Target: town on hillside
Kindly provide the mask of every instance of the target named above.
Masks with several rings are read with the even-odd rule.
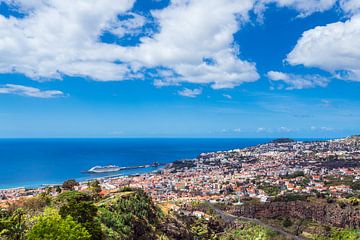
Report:
[[[275,197],[290,194],[326,194],[335,198],[348,194],[358,193],[360,189],[360,136],[354,136],[341,139],[322,141],[301,142],[288,139],[278,139],[268,143],[242,149],[205,153],[201,153],[197,158],[189,160],[180,160],[165,166],[163,169],[154,172],[138,175],[103,178],[98,179],[102,190],[100,194],[107,195],[125,186],[140,188],[146,192],[157,202],[173,200],[180,201],[189,201],[196,200],[225,203],[238,205],[249,198],[256,199],[260,202],[266,202]],[[57,186],[34,189],[17,188],[0,190],[1,207],[6,207],[7,204],[20,198],[27,198],[35,196],[46,191],[55,196],[58,195]],[[75,189],[81,191],[86,191],[89,186],[86,182],[81,182]]]

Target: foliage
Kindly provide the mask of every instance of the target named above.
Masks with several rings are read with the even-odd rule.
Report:
[[[41,194],[37,196],[32,198],[27,199],[22,203],[24,210],[26,210],[28,212],[30,211],[35,213],[38,212],[43,212],[46,206],[49,206],[51,202],[51,198],[47,195],[45,194]]]
[[[191,228],[190,230],[193,235],[195,239],[205,239],[203,240],[213,239],[215,238],[215,234],[209,227],[208,222],[206,222],[203,218],[199,218],[201,219],[197,219],[191,226]]]
[[[288,174],[282,177],[286,178],[291,179],[293,178],[305,176],[304,172],[302,171],[297,171],[291,174]]]
[[[160,216],[160,211],[153,203],[146,193],[141,190],[137,190],[131,189],[134,191],[130,194],[122,195],[112,201],[105,204],[99,208],[100,219],[103,224],[103,228],[107,237],[110,239],[119,239],[123,238],[136,239],[145,239],[150,238],[154,233],[154,229],[159,222]]]
[[[282,202],[299,201],[306,201],[308,197],[309,196],[307,196],[303,194],[288,194],[286,195],[274,197],[276,198],[272,201],[278,202]]]
[[[69,191],[59,195],[58,200],[60,200],[61,204],[59,213],[64,219],[69,215],[75,220],[83,225],[88,231],[91,235],[93,239],[102,239],[102,235],[100,223],[96,219],[98,209],[91,200],[90,196],[86,194],[74,191]]]
[[[189,169],[194,167],[196,166],[193,160],[178,160],[173,162],[171,167],[175,169],[176,170],[182,169],[185,168],[189,168]]]
[[[56,191],[57,193],[61,193],[62,191],[63,190],[59,187],[61,186],[56,186]]]
[[[360,181],[355,181],[351,183],[350,182],[350,187],[354,190],[360,190]]]
[[[90,191],[91,191],[91,193],[95,198],[99,197],[99,193],[101,192],[101,187],[99,181],[95,179],[95,180],[88,182],[88,186]]]
[[[356,240],[360,239],[360,230],[356,229],[333,229],[330,234],[329,236],[316,236],[312,239],[317,240]]]
[[[267,195],[272,196],[277,196],[280,192],[280,187],[278,186],[272,185],[268,183],[264,184],[260,186],[259,185],[259,189],[262,189]]]
[[[292,221],[287,217],[283,220],[282,224],[283,226],[283,227],[287,228],[293,225]]]
[[[225,235],[219,238],[222,240],[267,240],[271,239],[277,235],[277,233],[266,228],[258,225],[252,224],[247,224],[249,225],[245,225],[242,229],[237,229],[225,234]]]
[[[352,186],[356,188],[356,184],[353,181],[353,177],[351,176],[343,176],[340,178],[339,178],[332,176],[327,176],[326,178],[325,185],[328,186],[334,186],[345,185]]]
[[[56,209],[46,208],[43,215],[38,217],[34,218],[35,224],[32,228],[27,235],[27,240],[87,240],[91,237],[87,230],[80,224],[73,220],[72,216],[67,216],[62,219]]]
[[[74,190],[75,185],[76,186],[79,186],[79,184],[76,180],[72,179],[66,181],[62,184],[62,188],[66,190]]]
[[[25,239],[25,233],[27,229],[26,225],[26,221],[25,212],[22,208],[17,208],[13,213],[5,214],[8,215],[0,219],[0,237],[5,237],[5,239],[17,240],[21,240]]]

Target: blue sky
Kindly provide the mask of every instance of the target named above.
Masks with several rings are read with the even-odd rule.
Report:
[[[176,0],[170,1],[152,0],[98,0],[90,1],[50,0],[36,1],[14,0],[0,0],[0,137],[337,137],[360,133],[360,111],[360,3],[356,0],[222,0]]]

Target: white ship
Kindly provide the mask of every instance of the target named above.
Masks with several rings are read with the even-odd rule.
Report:
[[[114,165],[110,165],[106,166],[95,166],[88,170],[88,172],[93,173],[101,173],[112,172],[116,172],[122,170],[122,168],[118,166]]]

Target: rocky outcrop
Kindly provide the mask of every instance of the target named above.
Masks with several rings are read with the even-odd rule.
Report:
[[[252,204],[233,207],[227,210],[234,215],[255,218],[266,218],[289,217],[299,219],[309,219],[324,224],[328,224],[339,227],[349,227],[360,228],[360,209],[349,205],[343,206],[336,204],[320,204],[303,201],[291,201],[289,202],[272,202],[261,204]]]

